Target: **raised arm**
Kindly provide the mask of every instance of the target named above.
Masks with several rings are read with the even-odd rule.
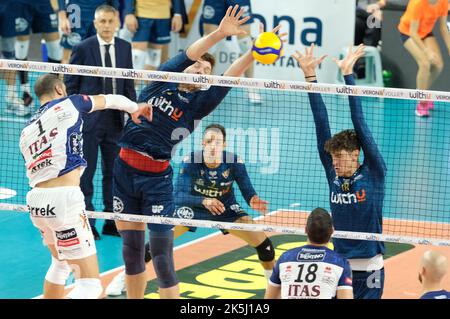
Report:
[[[325,150],[325,144],[327,140],[331,138],[331,132],[329,124],[327,110],[320,93],[308,93],[310,105],[312,111],[316,129],[317,145],[320,158],[328,178],[333,169],[332,158]],[[309,48],[305,48],[305,53],[304,55],[297,50],[293,56],[298,62],[307,82],[317,83],[316,69],[325,58],[325,56],[318,58],[313,57],[314,45]]]
[[[381,154],[369,128],[365,120],[362,109],[361,101],[360,97],[349,95],[349,102],[352,121],[356,132],[360,141],[364,154],[364,161],[368,164],[371,169],[378,172],[380,176],[385,176],[386,172],[386,166]],[[352,48],[345,58],[341,60],[334,59],[341,70],[347,85],[355,85],[353,74],[353,67],[357,60],[364,55],[364,45],[359,45],[354,52]]]
[[[187,56],[190,60],[195,61],[199,60],[201,56],[217,43],[229,36],[238,35],[244,35],[247,33],[240,27],[251,17],[249,16],[241,19],[241,17],[244,12],[244,8],[239,9],[238,4],[233,7],[229,7],[217,30],[201,38],[190,45],[186,51]]]

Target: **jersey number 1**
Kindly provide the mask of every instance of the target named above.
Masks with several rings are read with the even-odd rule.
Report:
[[[40,119],[35,122],[37,123],[39,130],[39,136],[43,135],[45,132],[45,131],[42,126],[41,120]]]

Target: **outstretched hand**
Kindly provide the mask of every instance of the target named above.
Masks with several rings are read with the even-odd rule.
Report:
[[[365,46],[361,43],[355,50],[351,47],[350,47],[347,55],[344,59],[340,60],[333,58],[333,60],[338,66],[341,70],[343,75],[348,75],[353,73],[353,68],[355,64],[358,59],[365,55]]]
[[[268,207],[266,206],[270,203],[269,202],[261,199],[256,195],[255,195],[251,198],[250,203],[250,207],[255,210],[263,214],[266,214],[268,211]]]
[[[152,113],[153,107],[151,104],[143,103],[139,103],[138,106],[139,107],[137,111],[131,114],[131,117],[134,123],[139,124],[141,124],[141,120],[139,118],[141,115],[149,121],[152,121]]]
[[[312,44],[309,49],[305,46],[305,54],[300,53],[299,51],[295,51],[295,53],[291,56],[298,62],[301,69],[306,77],[311,77],[316,75],[316,69],[323,61],[326,57],[326,55],[324,55],[319,58],[314,57],[314,54],[313,56],[315,46]]]
[[[236,35],[246,35],[247,33],[240,27],[250,19],[250,15],[241,19],[242,16],[245,11],[243,7],[238,11],[239,7],[237,4],[233,7],[230,6],[227,10],[225,15],[220,24],[217,30],[222,33],[222,35],[226,37]]]

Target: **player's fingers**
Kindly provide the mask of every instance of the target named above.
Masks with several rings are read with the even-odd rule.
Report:
[[[237,14],[235,18],[238,19],[243,15],[245,11],[243,7],[241,7]]]
[[[279,23],[275,28],[273,28],[271,32],[273,33],[277,33],[281,28],[282,27]]]
[[[259,33],[263,33],[264,31],[264,25],[261,21],[259,24]]]
[[[327,56],[328,55],[323,55],[318,61],[319,64],[323,62],[323,61]]]
[[[235,17],[238,9],[240,7],[236,4],[233,8],[231,12],[231,17]]]
[[[231,14],[231,12],[233,8],[232,6],[229,6],[224,17],[225,18],[230,16]]]
[[[252,17],[249,16],[245,17],[240,20],[239,21],[239,25],[245,24],[245,23]]]

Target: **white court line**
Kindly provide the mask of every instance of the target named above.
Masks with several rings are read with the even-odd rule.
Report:
[[[174,249],[174,251],[178,251],[177,250],[194,244],[208,239],[222,234],[221,231],[216,231],[216,232],[194,240],[188,242],[177,246]],[[108,270],[99,274],[101,278],[113,272],[124,269],[124,265],[122,265],[115,268]],[[269,216],[279,212],[279,210],[275,210],[275,211],[270,212],[265,215],[263,215],[253,218],[253,220],[258,220],[264,218],[265,216]],[[41,295],[31,298],[34,299],[40,299],[44,296],[41,293]],[[73,288],[74,284],[74,283],[71,284],[65,287],[65,289]]]

